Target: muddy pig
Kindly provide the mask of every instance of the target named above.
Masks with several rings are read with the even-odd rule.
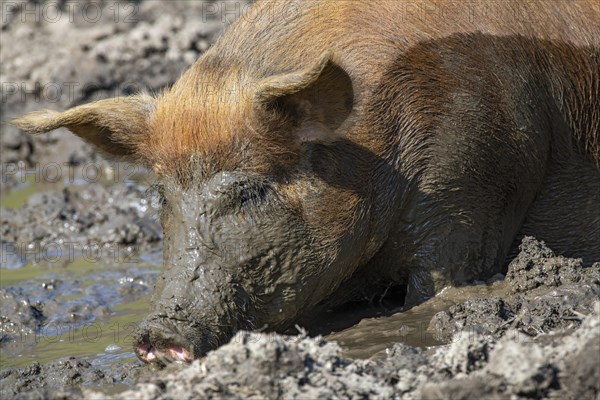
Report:
[[[36,134],[64,126],[108,155],[144,164],[156,172],[162,198],[161,220],[164,230],[164,270],[153,295],[151,315],[141,324],[135,351],[144,362],[191,360],[228,341],[240,329],[283,330],[322,301],[367,290],[372,292],[391,284],[407,284],[406,306],[421,302],[446,286],[482,279],[502,271],[520,236],[533,234],[561,254],[583,258],[586,264],[600,260],[600,4],[596,0],[467,2],[378,0],[304,1],[257,1],[171,88],[155,96],[145,94],[99,101],[62,112],[37,111],[13,122],[22,129]]]

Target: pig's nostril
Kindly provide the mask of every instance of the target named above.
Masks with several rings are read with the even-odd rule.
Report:
[[[143,361],[148,362],[152,362],[157,360],[157,355],[155,350],[154,347],[148,344],[144,344],[136,346],[135,351],[135,352],[139,358]]]
[[[140,335],[137,342],[134,347],[135,352],[139,359],[147,363],[152,363],[167,364],[171,362],[191,362],[194,358],[194,354],[188,347],[181,344],[182,338],[178,335],[162,326],[153,325],[155,326],[146,326],[144,330]]]
[[[165,352],[172,358],[177,361],[191,362],[194,358],[192,353],[188,350],[180,346],[173,346],[175,347],[168,348]]]

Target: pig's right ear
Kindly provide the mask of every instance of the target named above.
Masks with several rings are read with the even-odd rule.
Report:
[[[49,110],[36,111],[11,121],[11,123],[24,131],[36,134],[46,132],[62,127],[66,127],[72,132],[108,155],[113,156],[141,160],[137,151],[139,145],[149,139],[150,131],[150,120],[154,110],[154,98],[148,95],[142,95],[102,100],[76,107],[61,113]]]
[[[353,85],[349,75],[334,59],[331,53],[325,52],[306,68],[302,70],[270,77],[259,82],[253,99],[255,114],[260,122],[267,123],[267,127],[274,139],[292,140],[296,143],[314,142],[327,144],[339,139],[342,135],[340,127],[351,113],[354,101]]]

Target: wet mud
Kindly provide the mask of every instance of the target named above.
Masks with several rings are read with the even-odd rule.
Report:
[[[600,269],[598,264],[583,269],[579,260],[557,256],[541,242],[526,236],[517,257],[510,265],[506,279],[498,276],[488,282],[448,290],[431,300],[408,311],[388,312],[387,316],[363,319],[360,323],[331,335],[312,337],[304,329],[297,335],[241,332],[225,345],[190,365],[174,364],[163,370],[143,365],[131,359],[102,364],[90,357],[65,358],[44,364],[33,363],[24,367],[2,369],[1,398],[105,398],[132,399],[193,398],[458,398],[564,398],[593,399],[600,394]],[[52,313],[44,315],[44,306],[31,301],[28,295],[8,287],[2,291],[3,299],[15,299],[2,304],[3,318],[18,316],[26,335],[36,330]],[[3,353],[12,345],[3,324]],[[551,274],[556,279],[529,284],[542,274]]]
[[[144,90],[159,91],[173,82],[217,38],[231,20],[235,2],[206,14],[206,2],[103,2],[101,7],[118,6],[120,17],[115,21],[114,10],[92,23],[81,15],[63,24],[20,19],[22,7],[40,5],[34,0],[20,3],[2,23],[1,79],[6,88],[1,104],[0,151],[2,166],[0,212],[0,399],[49,399],[278,398],[401,398],[414,399],[533,398],[598,399],[600,387],[600,262],[585,268],[580,260],[561,257],[534,238],[525,237],[506,275],[444,291],[435,298],[409,310],[383,294],[372,301],[347,305],[316,315],[309,324],[288,331],[289,335],[241,332],[227,344],[189,365],[174,364],[165,369],[143,365],[133,354],[131,343],[134,327],[148,314],[150,294],[161,269],[162,236],[149,173],[129,165],[109,162],[63,130],[35,137],[24,134],[4,122],[13,117],[40,108],[63,109],[97,99]],[[63,90],[58,98],[46,89],[57,82]],[[78,41],[65,40],[65,32]],[[79,1],[80,7],[92,1]]]

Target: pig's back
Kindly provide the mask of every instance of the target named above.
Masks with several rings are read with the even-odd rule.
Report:
[[[361,104],[365,94],[378,83],[400,51],[406,50],[420,42],[448,36],[454,33],[478,32],[504,36],[517,34],[551,40],[572,42],[577,45],[600,46],[600,2],[593,0],[466,1],[396,0],[308,0],[274,1],[259,1],[244,15],[234,23],[217,43],[190,69],[184,82],[198,81],[201,74],[212,71],[211,77],[222,76],[223,82],[230,81],[232,73],[246,85],[268,76],[303,69],[326,51],[332,52],[336,60],[348,73],[355,84],[357,105]]]

